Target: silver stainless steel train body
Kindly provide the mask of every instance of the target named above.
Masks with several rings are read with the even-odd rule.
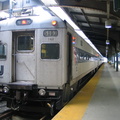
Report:
[[[58,110],[64,102],[68,100],[70,94],[76,90],[78,85],[80,84],[79,80],[85,76],[85,75],[99,67],[102,63],[100,59],[101,57],[98,52],[97,52],[76,33],[70,26],[67,22],[63,21],[56,16],[50,16],[46,18],[39,16],[17,17],[4,20],[0,22],[0,92],[7,101],[8,102],[8,106],[16,110],[25,103],[30,101],[39,102],[46,102],[50,108],[53,103]]]

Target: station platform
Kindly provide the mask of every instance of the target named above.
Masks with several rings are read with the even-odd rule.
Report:
[[[107,63],[101,66],[101,67],[93,77],[77,94],[55,117],[51,120],[119,120],[120,118],[120,72],[116,72],[114,68],[110,65]]]

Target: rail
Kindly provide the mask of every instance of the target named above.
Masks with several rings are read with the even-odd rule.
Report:
[[[0,114],[0,120],[6,120],[12,118],[13,112],[12,110],[8,110]]]

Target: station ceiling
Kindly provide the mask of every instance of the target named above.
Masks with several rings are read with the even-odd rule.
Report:
[[[113,0],[58,0],[59,4],[67,13],[71,18],[79,27],[86,35],[96,47],[100,52],[103,56],[105,56],[109,57],[116,53],[120,51],[120,11],[115,9]],[[105,27],[105,21],[109,19],[110,20],[112,27],[113,28],[107,29]],[[107,46],[106,43],[107,38],[110,42],[109,46],[108,44]]]
[[[117,10],[114,8],[114,4],[113,0],[56,0],[59,4],[58,6],[64,9],[66,12],[70,17],[85,34],[91,41],[100,52],[103,56],[111,57],[115,53],[120,51],[120,10]],[[7,4],[9,4],[9,0],[0,0],[0,6],[3,6],[3,9],[7,8]],[[105,28],[105,21],[109,19],[112,25],[112,28],[108,29]],[[109,45],[106,45],[106,40],[107,40],[111,41]],[[30,0],[33,1],[42,1],[40,0]]]

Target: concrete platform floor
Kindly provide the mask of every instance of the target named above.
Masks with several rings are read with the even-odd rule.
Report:
[[[114,68],[108,64],[106,63],[104,66],[101,77],[99,81],[96,89],[94,93],[86,111],[82,119],[83,120],[120,120],[120,72],[116,72]]]
[[[120,120],[120,72],[116,72],[114,68],[110,65],[107,63],[105,63],[103,67],[102,65],[102,69],[100,68],[99,70],[86,86],[67,104],[52,120]]]

